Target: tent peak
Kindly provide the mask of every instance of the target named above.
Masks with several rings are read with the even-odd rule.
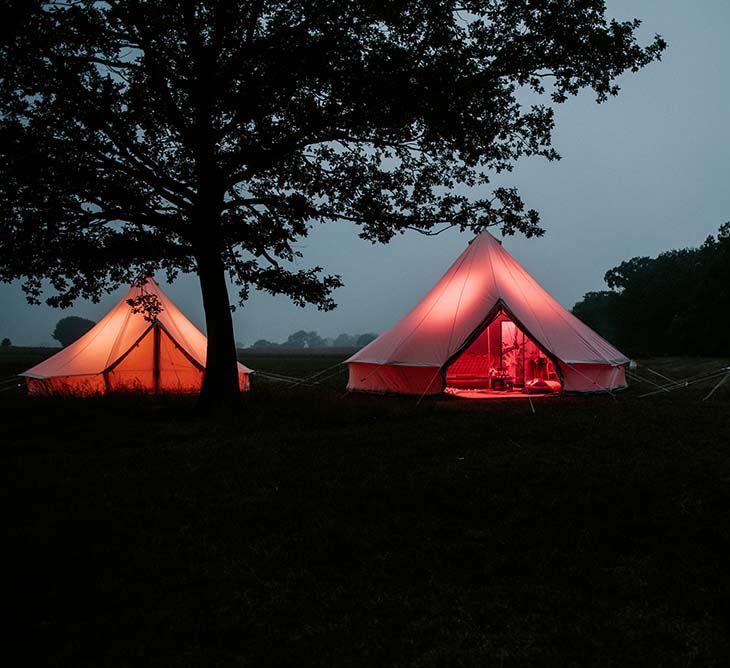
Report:
[[[503,240],[498,238],[488,230],[484,230],[479,233],[471,240],[470,239],[469,246],[474,241],[481,239],[487,239],[493,242],[495,242],[502,246]]]
[[[131,282],[131,287],[144,287],[147,283],[151,283],[159,288],[159,284],[155,280],[153,274],[149,273],[142,272]]]

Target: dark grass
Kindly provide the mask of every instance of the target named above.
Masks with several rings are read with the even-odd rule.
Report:
[[[31,400],[13,391],[1,395],[5,577],[3,600],[6,653],[23,652],[23,665],[97,666],[726,666],[729,660],[730,582],[730,387],[722,387],[709,402],[699,401],[709,388],[701,386],[641,401],[639,386],[617,396],[536,400],[534,415],[528,402],[477,402],[343,395],[344,376],[335,376],[325,388],[293,388],[259,380],[236,413],[199,419],[190,398],[121,397],[85,400]],[[332,357],[261,358],[244,360],[252,367],[300,376],[334,364]],[[719,368],[721,360],[664,360],[651,363],[664,373]],[[0,377],[23,368],[17,358],[0,357]]]

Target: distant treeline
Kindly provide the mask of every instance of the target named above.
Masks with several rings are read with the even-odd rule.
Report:
[[[319,348],[334,347],[343,348],[362,347],[366,345],[376,338],[377,334],[372,333],[356,334],[352,335],[343,333],[334,338],[321,338],[316,331],[308,331],[300,330],[291,334],[285,342],[277,343],[262,339],[257,340],[251,347],[260,349],[271,348],[304,349],[305,348]]]
[[[626,353],[633,356],[652,355],[730,355],[730,223],[725,223],[716,237],[710,236],[699,248],[668,251],[655,258],[636,257],[608,271],[604,278],[610,290],[588,293],[573,307],[573,313]]]

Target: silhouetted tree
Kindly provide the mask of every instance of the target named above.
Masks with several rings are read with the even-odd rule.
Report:
[[[320,348],[325,347],[326,344],[324,339],[318,335],[317,331],[311,331],[307,333],[307,337],[306,344],[308,348]]]
[[[95,324],[93,321],[79,317],[73,316],[69,316],[59,320],[51,337],[60,343],[64,347],[68,346],[89,331]]]
[[[333,346],[338,347],[354,347],[357,343],[356,338],[349,334],[342,333],[336,337],[333,343]]]
[[[588,292],[584,295],[583,299],[576,303],[572,310],[573,314],[589,325],[604,337],[610,341],[618,343],[620,335],[618,310],[620,297],[619,292],[609,291]]]
[[[0,347],[8,347],[12,346],[11,340],[8,338],[3,338],[1,342],[0,343]]]
[[[165,268],[171,281],[179,272],[198,272],[208,332],[207,366],[200,399],[229,399],[238,394],[235,342],[225,275],[233,277],[242,302],[252,287],[332,309],[331,291],[342,283],[337,276],[322,276],[319,268],[296,269],[296,243],[316,223],[347,220],[359,226],[362,238],[381,243],[408,229],[437,234],[442,224],[478,230],[497,225],[506,233],[541,234],[537,212],[526,209],[515,188],[500,187],[487,194],[488,173],[509,170],[521,156],[558,157],[551,145],[553,104],[590,87],[601,101],[617,93],[616,77],[658,58],[665,45],[659,36],[645,48],[635,43],[636,22],[606,21],[604,0],[476,0],[465,4],[451,0],[371,2],[352,0],[104,0],[5,0],[0,48],[0,281],[22,278],[29,300],[38,301],[47,278],[55,291],[47,302],[65,307],[78,297],[94,298],[141,274]]]
[[[605,281],[612,290],[587,294],[573,309],[574,314],[632,355],[681,354],[730,355],[730,337],[726,334],[730,326],[730,223],[721,227],[717,237],[710,236],[699,248],[667,251],[655,258],[637,257],[621,263],[606,273]]]
[[[262,349],[275,348],[279,346],[279,344],[264,339],[260,339],[255,341],[251,348]]]
[[[307,337],[307,332],[303,330],[298,331],[293,333],[287,338],[286,342],[282,344],[284,347],[297,349],[306,347]]]
[[[320,348],[325,346],[325,341],[314,331],[299,330],[299,331],[292,333],[282,345],[282,347],[295,349],[310,348]]]
[[[377,334],[369,333],[365,333],[357,337],[356,345],[359,347],[364,347],[377,338]]]

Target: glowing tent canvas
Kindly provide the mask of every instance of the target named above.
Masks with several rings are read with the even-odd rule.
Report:
[[[421,302],[394,326],[347,360],[349,371],[348,390],[424,395],[471,390],[482,391],[484,396],[518,390],[522,394],[554,391],[591,392],[620,389],[626,386],[625,366],[630,360],[553,299],[502,246],[496,238],[486,232],[477,236]]]
[[[120,301],[98,324],[76,341],[51,357],[23,373],[30,394],[44,394],[55,393],[81,395],[100,394],[112,391],[173,392],[197,392],[201,387],[207,352],[207,338],[183,314],[164,293],[153,279],[148,280],[132,287]],[[127,301],[136,298],[142,294],[153,295],[162,309],[151,322],[141,313],[135,313]],[[248,390],[250,369],[238,363],[240,387],[242,391]]]

